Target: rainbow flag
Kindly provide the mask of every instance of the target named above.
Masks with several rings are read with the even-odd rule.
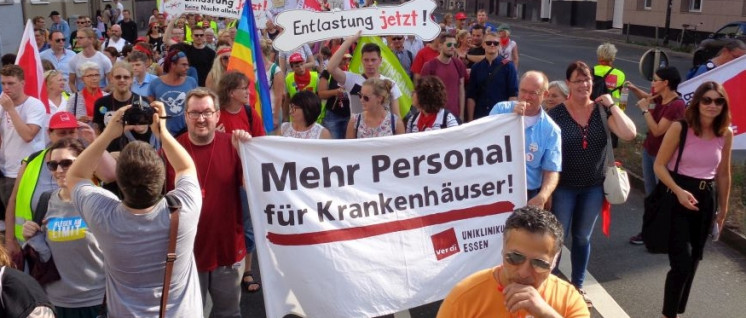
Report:
[[[265,131],[269,133],[274,130],[271,101],[269,87],[265,72],[265,68],[256,27],[252,6],[245,4],[239,22],[227,70],[236,70],[245,74],[249,79],[249,105],[254,107],[261,117],[264,125]]]

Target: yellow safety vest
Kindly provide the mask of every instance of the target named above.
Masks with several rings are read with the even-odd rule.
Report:
[[[294,79],[294,72],[290,72],[286,77],[286,89],[288,93],[291,98],[297,93],[297,85]],[[319,76],[317,72],[313,71],[310,71],[310,82],[306,87],[306,91],[310,87],[312,88],[311,92],[317,93],[317,89]]]
[[[14,232],[17,240],[21,243],[25,241],[22,234],[23,230],[23,224],[27,221],[33,220],[33,211],[35,207],[31,206],[33,196],[36,190],[41,171],[44,167],[44,159],[49,149],[44,149],[35,157],[29,161],[29,156],[23,161],[27,163],[25,171],[21,177],[16,196]]]

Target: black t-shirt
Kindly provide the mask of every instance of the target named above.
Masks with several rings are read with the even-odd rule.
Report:
[[[0,318],[9,317],[26,317],[30,315],[36,307],[41,307],[54,308],[41,286],[29,275],[6,266],[2,268],[0,296],[2,306],[0,309]]]
[[[162,36],[158,37],[154,37],[148,36],[148,43],[151,44],[152,48],[159,53],[162,53],[163,38]]]
[[[197,71],[198,75],[198,85],[204,88],[207,75],[212,67],[216,55],[215,51],[207,47],[201,48],[203,49],[198,49],[193,46],[188,46],[185,52],[190,65],[194,67]]]
[[[336,95],[327,99],[326,104],[326,110],[332,112],[336,115],[343,117],[350,117],[350,101],[348,97],[349,93],[345,93],[344,98],[341,99],[341,104],[338,100]],[[324,80],[329,81],[328,89],[336,89],[340,87],[336,80],[335,80],[326,69],[320,74],[320,80]]]
[[[135,21],[131,20],[127,22],[122,21],[119,23],[121,27],[122,33],[121,37],[123,38],[130,43],[134,43],[137,38],[138,32],[137,28],[137,24]]]
[[[467,55],[485,55],[485,49],[481,46],[477,47],[475,47],[468,50]],[[469,61],[466,66],[470,68],[470,67],[476,63]]]
[[[124,106],[132,104],[133,100],[138,100],[140,96],[136,94],[132,93],[132,96],[124,101],[120,101],[113,98],[113,94],[107,95],[100,98],[94,102],[94,109],[92,123],[98,127],[93,127],[99,131],[103,131],[108,121],[107,117],[112,116],[115,111]],[[147,99],[143,97],[143,102],[147,105]]]

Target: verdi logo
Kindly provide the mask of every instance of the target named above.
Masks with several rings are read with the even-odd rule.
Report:
[[[450,229],[444,231],[433,235],[431,237],[435,254],[437,260],[441,260],[457,253],[461,251],[460,250],[454,229],[450,227]]]

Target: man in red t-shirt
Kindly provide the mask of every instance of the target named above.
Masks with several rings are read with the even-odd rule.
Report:
[[[440,53],[440,46],[444,37],[441,36],[436,39],[426,44],[424,48],[419,51],[416,55],[412,63],[411,70],[414,75],[414,78],[415,84],[420,77],[420,75],[423,67],[425,63],[430,61],[438,57]]]
[[[216,106],[217,96],[207,89],[199,88],[189,91],[185,102],[186,106],[185,113],[188,133],[180,135],[177,140],[188,152],[195,163],[203,200],[194,246],[194,252],[203,300],[210,293],[213,304],[211,316],[222,317],[240,317],[241,280],[244,273],[244,258],[246,254],[243,232],[241,203],[239,189],[242,184],[242,166],[236,150],[233,145],[231,135],[217,131],[216,127],[220,116]],[[173,189],[174,169],[168,164],[168,188]],[[237,130],[232,134],[235,136],[247,133]]]

